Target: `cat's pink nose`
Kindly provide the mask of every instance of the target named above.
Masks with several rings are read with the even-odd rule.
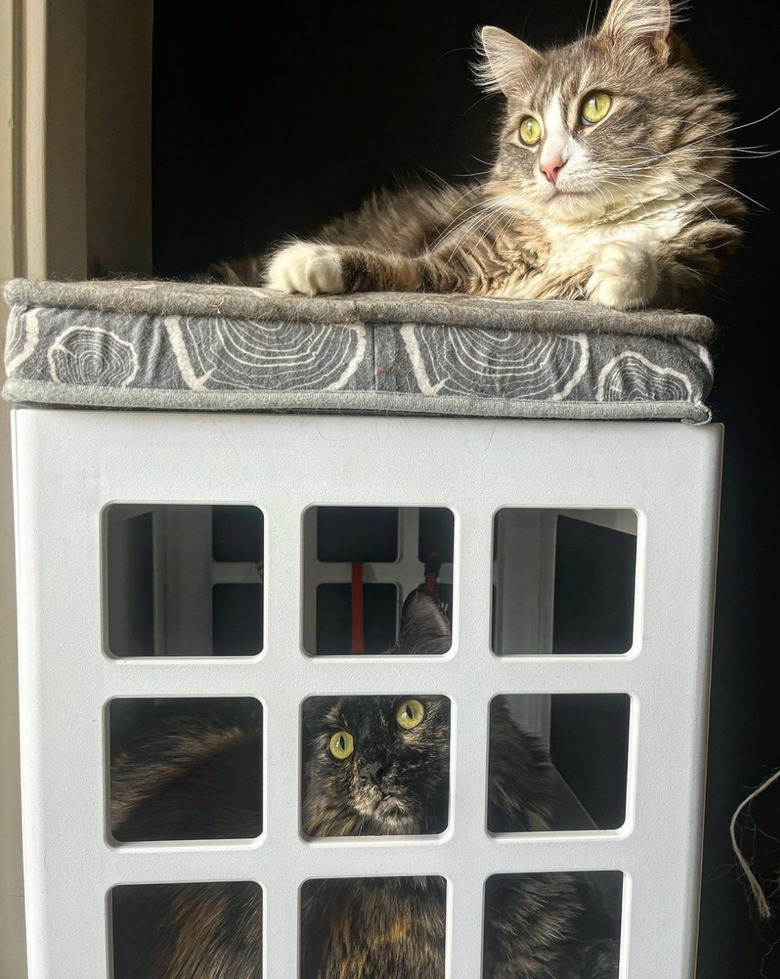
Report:
[[[560,172],[568,161],[559,156],[545,162],[540,162],[540,170],[545,176],[547,181],[555,185],[559,177]]]

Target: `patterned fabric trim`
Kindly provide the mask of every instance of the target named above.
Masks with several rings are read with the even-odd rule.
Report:
[[[710,419],[704,401],[712,385],[712,363],[707,349],[698,340],[580,331],[554,333],[501,326],[459,326],[414,322],[312,322],[291,317],[254,321],[223,315],[200,316],[158,312],[144,313],[17,303],[11,308],[6,345],[7,399],[22,403],[156,409],[343,411],[519,417],[602,418],[677,418],[700,422]],[[330,308],[334,315],[344,311],[337,303]]]

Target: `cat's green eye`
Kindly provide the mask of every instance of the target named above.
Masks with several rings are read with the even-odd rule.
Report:
[[[586,95],[582,102],[581,111],[581,120],[584,125],[592,125],[599,122],[604,119],[611,109],[612,103],[612,98],[608,93],[604,92],[595,91]]]
[[[343,760],[351,756],[354,751],[354,741],[352,735],[346,731],[339,731],[332,735],[329,745],[330,751],[333,757],[339,760]]]
[[[419,700],[411,699],[403,702],[396,710],[395,717],[397,724],[402,728],[406,730],[410,730],[418,726],[425,716],[425,709],[423,704]]]
[[[533,117],[530,116],[525,118],[520,122],[519,133],[520,140],[527,146],[535,146],[540,142],[542,135],[542,128],[540,122]]]

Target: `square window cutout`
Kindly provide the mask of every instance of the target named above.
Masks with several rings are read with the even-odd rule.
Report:
[[[508,508],[498,511],[494,521],[494,540],[492,648],[497,655],[624,654],[633,645],[637,550],[637,514],[632,510],[571,510]]]
[[[348,507],[310,507],[304,515],[304,571],[303,646],[309,655],[376,654],[441,655],[451,646],[452,594],[454,550],[454,514],[446,508]]]
[[[626,819],[630,699],[626,694],[555,694],[551,695],[512,695],[496,697],[491,704],[487,826],[490,833],[607,830],[620,829]]]
[[[153,699],[113,699],[107,709],[110,757],[108,818],[111,837],[118,843],[161,841],[224,840],[254,839],[262,833],[262,799],[263,795],[262,742],[263,711],[260,702],[252,698],[209,698]]]
[[[251,881],[128,885],[115,886],[110,894],[113,979],[149,979],[153,977],[208,975],[240,976],[244,979],[262,979],[262,936],[263,898],[261,886]]]
[[[301,888],[300,979],[318,979],[322,977],[407,977],[411,979],[445,979],[445,953],[447,881],[437,876],[324,879],[306,880]]]
[[[447,829],[450,797],[450,700],[444,696],[410,696],[310,697],[302,704],[302,832],[309,838],[401,835],[410,836],[441,834]]]
[[[505,874],[492,876],[486,881],[485,898],[483,964],[483,979],[527,975],[618,979],[622,910],[623,874],[615,871],[569,873]]]
[[[104,588],[109,652],[115,657],[158,656],[254,656],[263,649],[263,565],[264,523],[262,511],[250,505],[151,504],[113,504],[104,513]]]

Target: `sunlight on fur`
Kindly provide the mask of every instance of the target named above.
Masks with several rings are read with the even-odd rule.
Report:
[[[477,84],[502,98],[494,161],[483,179],[457,187],[444,183],[375,194],[358,209],[323,228],[312,242],[290,242],[269,255],[219,263],[212,271],[214,278],[310,295],[362,291],[427,291],[527,299],[589,299],[615,309],[694,306],[739,241],[744,208],[738,192],[730,186],[734,149],[726,136],[735,129],[726,94],[705,73],[672,28],[678,7],[667,0],[614,0],[601,26],[564,46],[539,51],[498,27],[485,27],[480,33]]]

